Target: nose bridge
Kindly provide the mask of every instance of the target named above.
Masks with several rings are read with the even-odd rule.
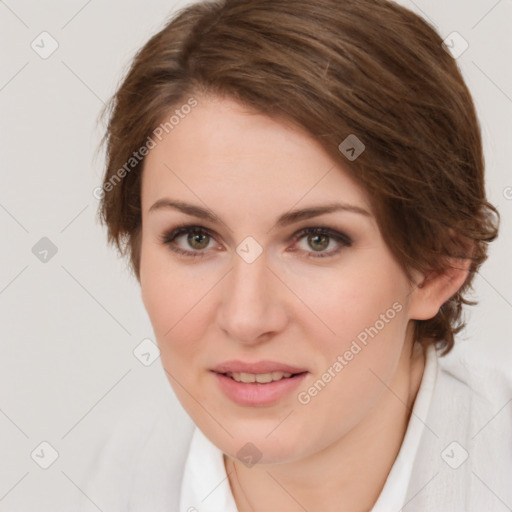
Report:
[[[285,313],[280,300],[280,295],[276,289],[278,283],[272,273],[267,267],[268,262],[263,252],[258,257],[251,261],[238,254],[234,256],[233,267],[226,280],[224,287],[219,314],[219,321],[221,328],[228,332],[235,340],[246,342],[257,341],[262,334],[276,331],[282,328],[285,317]]]
[[[252,262],[248,262],[236,254],[233,264],[233,268],[228,283],[229,290],[226,296],[230,303],[230,308],[234,310],[241,309],[245,309],[249,314],[251,309],[254,310],[258,309],[262,311],[267,306],[266,302],[267,300],[266,293],[271,285],[269,284],[267,264],[266,258],[262,255]]]

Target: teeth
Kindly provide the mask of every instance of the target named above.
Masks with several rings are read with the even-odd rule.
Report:
[[[274,381],[278,381],[284,378],[291,377],[292,373],[277,372],[273,372],[261,374],[239,373],[230,373],[232,372],[226,374],[235,380],[235,381],[245,383],[268,383]]]

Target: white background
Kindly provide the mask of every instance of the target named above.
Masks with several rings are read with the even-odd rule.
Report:
[[[3,52],[0,73],[1,184],[0,193],[0,231],[2,235],[0,283],[0,511],[57,511],[60,499],[87,503],[91,511],[99,510],[81,491],[93,452],[115,418],[126,406],[158,404],[157,397],[174,400],[159,360],[147,368],[134,357],[133,350],[144,338],[154,338],[150,323],[142,304],[138,284],[112,248],[107,247],[105,233],[96,220],[97,202],[91,191],[102,183],[103,155],[94,156],[103,128],[96,123],[100,109],[114,91],[132,56],[184,1],[58,0],[43,2],[0,2],[0,46]],[[470,326],[459,336],[456,351],[473,351],[491,364],[512,367],[511,317],[512,309],[512,181],[511,164],[512,68],[510,64],[512,7],[511,0],[400,1],[404,5],[430,20],[443,38],[457,30],[470,46],[457,60],[476,102],[486,149],[488,198],[500,209],[503,219],[499,241],[493,243],[489,259],[477,277],[475,289],[480,304],[470,310]],[[30,46],[43,30],[49,32],[60,46],[48,59],[42,59]],[[42,237],[50,238],[58,252],[44,264],[32,252],[32,248]],[[39,444],[46,440],[60,455],[48,469],[43,469],[30,457],[33,451],[48,458],[50,450]]]

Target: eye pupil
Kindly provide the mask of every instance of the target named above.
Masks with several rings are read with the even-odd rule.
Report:
[[[308,238],[308,242],[312,248],[312,249],[316,251],[323,250],[329,245],[329,236],[325,235],[317,234],[313,234],[315,235],[310,235]],[[319,245],[315,246],[315,245],[318,241]]]
[[[204,249],[208,244],[208,235],[203,234],[199,233],[189,233],[187,239],[187,240],[191,247],[195,249]]]

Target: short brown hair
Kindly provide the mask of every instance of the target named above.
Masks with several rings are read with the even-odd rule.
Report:
[[[470,258],[470,273],[462,288],[441,307],[436,317],[415,323],[415,341],[437,344],[446,353],[453,349],[454,335],[463,328],[462,304],[475,304],[466,298],[476,271],[487,257],[487,243],[497,237],[499,214],[486,199],[480,128],[472,99],[453,57],[443,48],[440,36],[426,21],[400,5],[384,0],[220,0],[196,3],[179,11],[136,55],[122,83],[102,114],[110,117],[102,144],[106,144],[107,163],[99,212],[101,221],[108,226],[108,241],[115,244],[122,255],[128,255],[135,275],[140,281],[141,204],[140,187],[144,160],[136,161],[128,171],[125,165],[175,107],[197,94],[205,93],[234,99],[268,116],[284,118],[306,130],[369,193],[383,237],[404,270],[439,271],[449,267],[451,258]],[[352,162],[337,147],[352,133],[366,146],[364,152]],[[125,166],[121,182],[113,187],[113,178]]]

